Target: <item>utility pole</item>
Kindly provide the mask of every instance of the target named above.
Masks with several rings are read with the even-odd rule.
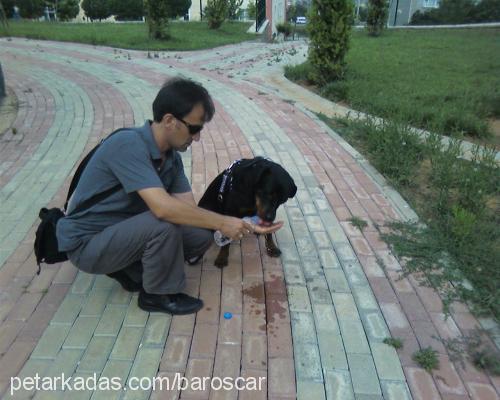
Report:
[[[396,26],[397,18],[398,8],[399,4],[399,0],[396,0],[396,6],[395,10],[394,21],[393,25]]]

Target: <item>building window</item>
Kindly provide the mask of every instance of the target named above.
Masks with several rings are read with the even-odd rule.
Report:
[[[424,0],[423,4],[424,8],[438,8],[439,4],[438,0]]]

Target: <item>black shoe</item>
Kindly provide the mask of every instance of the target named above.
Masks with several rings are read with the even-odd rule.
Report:
[[[163,312],[174,315],[182,315],[194,313],[200,310],[203,306],[203,301],[201,300],[182,293],[164,295],[154,294],[149,294],[142,290],[141,291],[138,298],[138,305],[142,310],[150,312]]]
[[[126,273],[120,270],[106,275],[114,279],[119,282],[123,289],[129,292],[137,292],[141,290],[142,288],[142,282],[140,283],[136,282],[129,277]]]

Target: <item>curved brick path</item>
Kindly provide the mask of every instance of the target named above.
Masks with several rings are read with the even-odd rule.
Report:
[[[178,371],[186,377],[267,377],[267,385],[260,391],[182,391],[180,398],[301,399],[497,399],[500,381],[477,370],[470,364],[452,363],[441,340],[468,335],[475,326],[488,327],[489,320],[476,321],[464,306],[456,303],[452,316],[445,320],[439,296],[429,288],[419,287],[414,277],[399,279],[400,265],[382,241],[375,226],[390,219],[413,219],[414,213],[361,156],[301,105],[279,95],[264,78],[281,64],[304,59],[304,43],[269,45],[249,43],[200,52],[148,54],[81,45],[13,39],[1,40],[0,53],[7,83],[21,103],[12,134],[11,129],[0,137],[0,391],[8,399],[10,376],[57,375],[127,377],[175,376]],[[263,242],[251,237],[231,247],[230,266],[221,271],[213,266],[216,248],[209,250],[201,267],[187,267],[188,291],[203,298],[206,307],[195,316],[175,317],[144,313],[136,307],[136,298],[120,289],[111,279],[79,273],[68,263],[44,267],[37,277],[32,247],[37,210],[48,203],[61,206],[74,165],[104,134],[118,127],[140,124],[150,116],[150,104],[161,82],[179,73],[202,82],[216,100],[217,115],[183,158],[197,199],[209,182],[235,159],[263,154],[283,164],[294,177],[299,188],[297,196],[278,212],[286,223],[276,236],[284,255],[279,260],[266,257]],[[91,393],[17,392],[16,398],[126,398],[179,398],[178,392],[99,392]],[[430,345],[439,352],[441,368],[430,376],[412,361],[412,352]],[[390,335],[404,339],[404,348],[398,352],[381,342]],[[365,219],[370,225],[361,233],[347,221],[354,215]],[[223,312],[233,312],[233,319],[224,320]],[[492,330],[492,336],[498,344],[498,331]],[[383,259],[385,270],[380,267],[376,258]]]

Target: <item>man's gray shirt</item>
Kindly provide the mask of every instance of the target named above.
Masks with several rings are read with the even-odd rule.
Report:
[[[182,193],[189,192],[191,188],[185,175],[181,156],[173,149],[165,153],[166,159],[160,169],[162,153],[155,142],[149,120],[142,127],[124,130],[113,135],[104,141],[92,157],[83,172],[69,204],[68,211],[69,216],[60,219],[57,225],[57,235],[59,250],[64,252],[74,250],[93,236],[110,226],[148,210],[147,205],[137,193],[138,190],[149,188],[164,188],[169,193]],[[122,188],[90,208],[72,215],[71,211],[84,201],[93,196],[117,185],[121,184]]]

